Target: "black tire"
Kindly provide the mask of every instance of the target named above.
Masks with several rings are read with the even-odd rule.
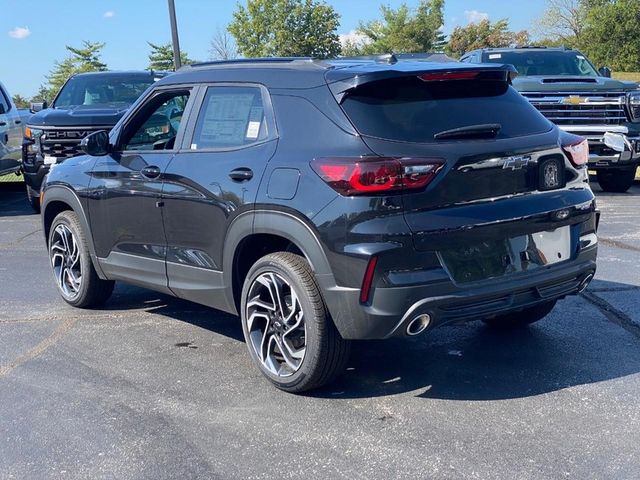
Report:
[[[96,272],[91,259],[87,241],[77,215],[72,211],[64,211],[56,216],[50,227],[48,242],[49,258],[53,271],[56,284],[61,295],[68,304],[80,308],[89,308],[103,305],[109,298],[113,291],[115,282],[100,279]],[[63,264],[60,257],[65,255],[60,251],[65,242],[61,241],[62,236],[61,232],[69,232],[72,236],[66,243],[71,245],[75,244],[77,250],[70,246],[70,251],[76,251],[77,255],[68,255],[77,259],[71,266],[71,260]],[[71,269],[75,272],[74,279],[79,272],[80,282],[76,285],[71,279],[70,274],[64,274]],[[74,287],[68,287],[71,282]]]
[[[40,203],[40,199],[39,192],[33,189],[33,188],[26,184],[27,199],[34,212],[39,213],[41,212]]]
[[[597,181],[604,192],[621,193],[627,192],[632,185],[635,179],[636,167],[631,168],[612,168],[600,170],[597,171]]]
[[[556,300],[544,303],[525,309],[521,311],[502,315],[487,319],[483,319],[484,323],[493,328],[508,329],[526,326],[541,320],[547,316],[552,311],[556,304]]]
[[[327,384],[345,370],[350,351],[350,342],[343,339],[337,330],[329,314],[311,268],[305,258],[289,252],[278,252],[264,257],[257,261],[250,270],[245,280],[242,292],[241,309],[242,326],[246,342],[252,359],[263,375],[278,388],[285,391],[295,393],[311,390]],[[304,333],[298,328],[297,333],[298,348],[304,347],[304,353],[295,371],[285,360],[272,362],[273,367],[269,369],[269,361],[279,356],[284,359],[285,355],[279,354],[278,346],[284,344],[283,338],[294,330],[282,314],[280,327],[277,320],[263,318],[257,311],[269,311],[261,306],[255,306],[256,292],[269,292],[271,299],[265,302],[276,306],[276,301],[271,288],[260,282],[271,277],[280,284],[277,298],[284,297],[282,313],[290,312],[289,318],[295,317],[296,303],[301,308],[299,317],[304,321]],[[258,317],[255,323],[264,326],[250,329],[249,320],[253,317]],[[273,355],[269,354],[272,338],[274,347]],[[258,348],[261,356],[270,357],[266,360],[259,357]],[[294,292],[298,302],[292,300]],[[290,296],[283,293],[288,289]],[[268,329],[272,329],[272,333],[268,335]],[[281,328],[279,334],[276,328]],[[274,368],[280,370],[274,373]],[[265,341],[268,346],[264,349]]]

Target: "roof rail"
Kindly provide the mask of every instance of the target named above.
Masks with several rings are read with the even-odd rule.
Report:
[[[196,68],[220,65],[247,64],[258,63],[263,64],[276,63],[281,64],[298,62],[303,63],[310,63],[318,60],[312,57],[260,57],[258,58],[242,58],[226,60],[219,60],[204,62],[198,62],[186,65],[181,68]]]

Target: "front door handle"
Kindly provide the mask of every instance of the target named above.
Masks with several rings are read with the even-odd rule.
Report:
[[[148,167],[144,167],[141,171],[142,176],[143,176],[148,179],[156,179],[160,176],[161,172],[160,168],[156,166],[146,166]]]
[[[5,122],[0,122],[0,126],[5,126],[8,124]]]
[[[241,182],[251,180],[253,176],[253,173],[251,169],[244,167],[232,170],[229,174],[229,177],[233,180],[237,182]]]
[[[18,125],[22,123],[21,120],[16,120],[15,123],[15,125]]]

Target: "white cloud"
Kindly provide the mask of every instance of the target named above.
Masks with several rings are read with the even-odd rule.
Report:
[[[353,31],[339,35],[339,40],[342,46],[349,44],[351,45],[355,45],[360,47],[369,43],[371,43],[371,39],[368,37],[359,33],[355,30],[351,30]]]
[[[113,18],[115,15],[115,11],[111,10],[107,11],[103,14],[104,19],[105,18]]]
[[[488,20],[489,18],[489,14],[484,12],[481,12],[477,10],[465,10],[464,13],[468,23],[479,23],[484,20]]]
[[[31,30],[27,27],[15,27],[15,28],[9,31],[8,33],[10,37],[16,39],[20,39],[18,40],[24,39],[31,35]]]

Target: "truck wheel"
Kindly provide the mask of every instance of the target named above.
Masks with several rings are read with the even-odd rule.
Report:
[[[50,229],[48,241],[49,257],[57,287],[63,298],[70,305],[81,308],[86,308],[99,306],[105,303],[111,295],[114,287],[114,282],[100,279],[95,270],[91,260],[87,242],[76,214],[72,211],[64,211],[55,217]]]
[[[556,304],[556,300],[548,302],[516,312],[498,316],[488,319],[484,319],[483,322],[493,328],[507,329],[521,327],[537,322],[547,316],[552,310]]]
[[[340,336],[328,312],[310,266],[303,257],[289,252],[279,252],[263,257],[254,264],[245,280],[242,293],[241,312],[243,332],[252,359],[263,375],[279,389],[295,393],[317,388],[330,382],[346,368],[351,344]]]
[[[36,213],[40,213],[41,208],[40,207],[40,199],[39,192],[33,189],[28,185],[26,185],[26,189],[27,197],[29,203],[32,208]]]
[[[624,193],[631,187],[635,179],[636,167],[631,168],[615,168],[600,170],[597,171],[597,179],[599,184],[603,191],[607,192]]]

